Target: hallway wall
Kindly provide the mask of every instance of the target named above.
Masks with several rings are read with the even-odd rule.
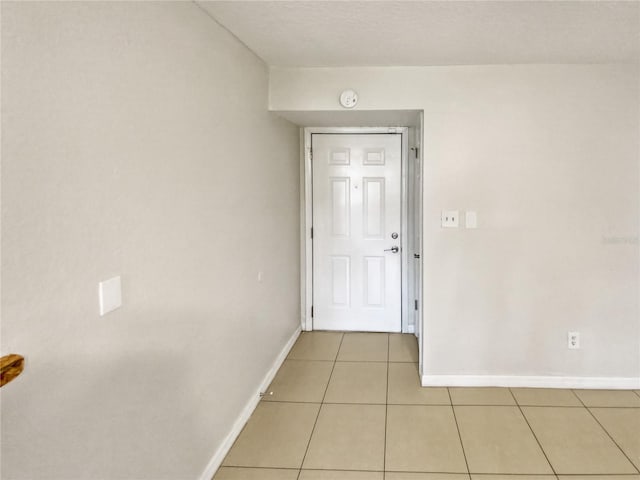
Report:
[[[275,111],[339,111],[339,93],[349,87],[359,92],[358,110],[424,110],[424,251],[424,372],[430,381],[450,382],[458,377],[479,376],[547,377],[552,379],[593,377],[602,379],[601,385],[640,385],[639,233],[640,203],[640,73],[637,65],[507,65],[499,66],[343,68],[272,68],[270,79],[270,108]],[[460,211],[463,226],[465,210],[478,211],[478,230],[440,228],[442,209]],[[567,350],[567,331],[581,332],[581,350]]]
[[[197,479],[281,350],[299,325],[299,141],[298,128],[267,111],[267,66],[191,2],[2,2],[2,353],[20,353],[26,357],[25,373],[2,389],[1,476],[2,480],[75,479]],[[123,307],[103,317],[98,316],[98,281],[122,275]]]

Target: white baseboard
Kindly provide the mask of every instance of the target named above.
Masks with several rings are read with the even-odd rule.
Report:
[[[549,376],[506,376],[484,375],[422,375],[421,380],[422,386],[475,387],[520,387],[543,388],[605,389],[640,389],[640,378],[636,377],[571,377]]]
[[[200,477],[200,480],[211,480],[235,441],[257,406],[260,400],[260,394],[266,390],[273,380],[275,376],[301,332],[301,328],[298,327],[279,354],[272,366],[255,392],[249,399],[230,431],[211,459]]]

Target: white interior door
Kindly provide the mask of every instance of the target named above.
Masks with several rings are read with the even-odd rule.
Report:
[[[313,329],[335,330],[401,332],[401,159],[402,153],[401,134],[312,134],[313,203]]]

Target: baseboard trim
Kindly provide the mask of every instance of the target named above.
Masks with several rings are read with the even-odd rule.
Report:
[[[259,387],[248,401],[233,425],[232,429],[218,448],[207,465],[199,480],[211,480],[213,476],[219,468],[230,449],[257,406],[260,400],[260,394],[266,390],[272,381],[299,336],[301,332],[301,327],[298,327],[281,351],[270,369],[265,376]]]
[[[588,389],[640,389],[640,378],[632,377],[571,377],[549,376],[506,376],[484,375],[421,375],[421,385],[427,387],[441,386],[456,387],[520,387],[543,388],[565,388]]]

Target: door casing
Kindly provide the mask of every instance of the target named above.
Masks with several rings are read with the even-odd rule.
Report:
[[[409,325],[410,313],[413,309],[414,298],[410,298],[410,292],[415,289],[409,287],[410,277],[409,273],[410,269],[409,262],[413,260],[413,251],[409,251],[409,190],[408,186],[409,131],[409,127],[306,127],[303,132],[303,151],[301,157],[304,164],[300,171],[301,193],[301,325],[303,331],[313,331],[312,309],[313,299],[313,242],[311,236],[313,216],[312,205],[312,164],[311,156],[312,134],[383,134],[394,133],[401,134],[402,141],[401,180],[401,291],[401,328],[403,333],[414,333],[418,321],[416,317],[414,325]]]

